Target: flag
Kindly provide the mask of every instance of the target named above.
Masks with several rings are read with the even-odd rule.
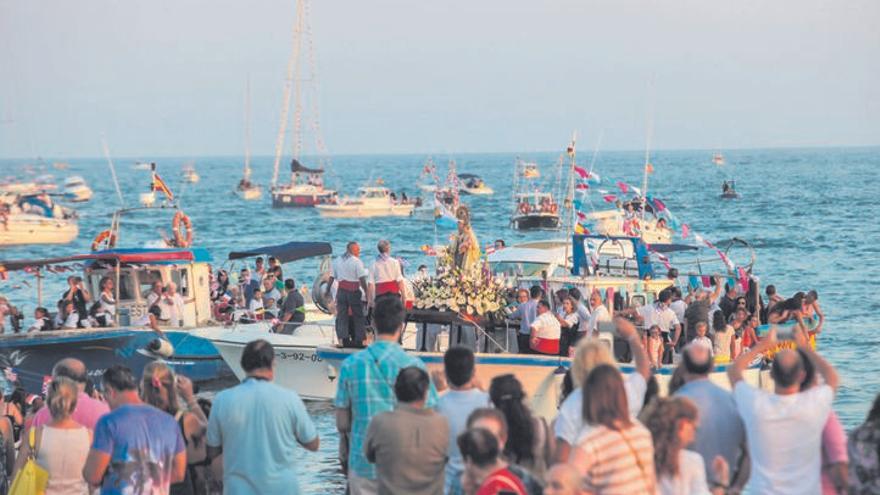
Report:
[[[589,230],[579,223],[577,223],[574,228],[576,234],[582,235],[586,235],[589,234]]]
[[[682,224],[681,227],[681,234],[683,239],[688,237],[690,231],[689,228],[688,224]]]
[[[590,174],[587,170],[581,167],[575,166],[573,168],[574,172],[578,174],[581,178],[585,179],[589,178]]]
[[[572,201],[573,205],[575,208],[575,209],[579,211],[583,209],[583,202],[577,199]]]
[[[623,182],[619,181],[618,180],[617,185],[621,192],[625,194],[629,192],[629,185]]]
[[[603,197],[604,201],[608,203],[612,203],[616,201],[617,200],[617,196],[615,195],[609,194],[604,196]]]
[[[580,211],[575,212],[577,213],[578,218],[582,220],[586,219],[586,214]]]
[[[173,201],[174,197],[172,192],[158,174],[154,171],[152,175],[152,180],[151,191],[158,191],[163,193],[169,201]]]
[[[648,174],[653,174],[654,170],[654,168],[652,164],[650,163],[646,163],[645,167]]]
[[[665,205],[660,199],[656,198],[652,198],[652,201],[658,212],[662,212],[667,209]]]
[[[589,189],[589,185],[585,183],[579,183],[575,185],[575,189],[578,190],[587,190]]]

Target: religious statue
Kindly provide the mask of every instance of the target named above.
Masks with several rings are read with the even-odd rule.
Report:
[[[456,268],[463,272],[477,269],[479,265],[480,255],[480,249],[478,241],[474,232],[471,226],[469,210],[466,206],[460,206],[456,211],[456,217],[458,221],[458,230],[453,239],[452,246],[452,252],[453,268]]]

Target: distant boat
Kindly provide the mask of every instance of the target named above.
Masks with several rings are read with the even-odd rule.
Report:
[[[133,169],[138,170],[147,170],[147,171],[151,170],[152,165],[151,162],[145,162],[137,161],[132,165]]]
[[[196,171],[193,164],[189,164],[184,166],[182,174],[183,176],[183,180],[190,183],[199,183],[200,177]]]
[[[245,155],[243,175],[236,188],[235,192],[242,200],[255,200],[260,198],[262,194],[262,189],[259,185],[252,183],[250,179],[252,170],[250,166],[250,110],[250,82],[248,78],[245,94]]]
[[[378,185],[359,188],[357,199],[341,201],[337,204],[327,204],[315,205],[318,212],[322,217],[335,218],[364,218],[398,216],[411,216],[416,205],[416,201],[405,201],[394,198],[388,188]]]
[[[721,199],[737,199],[742,196],[736,191],[736,184],[734,180],[725,180],[722,185]]]
[[[725,165],[726,162],[724,156],[720,153],[715,153],[712,158],[712,162],[716,165],[721,166]]]
[[[533,230],[558,230],[562,226],[559,204],[553,194],[542,190],[540,184],[535,181],[541,177],[537,164],[523,161],[517,158],[515,167],[514,182],[514,208],[510,220],[510,224],[513,229],[522,231]]]
[[[71,176],[66,179],[64,183],[64,194],[65,198],[72,202],[85,202],[90,200],[93,196],[93,192],[84,179],[80,176]]]
[[[54,203],[48,194],[18,196],[11,202],[0,205],[0,246],[6,246],[40,244],[67,244],[77,238],[79,231],[75,212]]]
[[[464,194],[473,195],[490,195],[494,194],[494,190],[486,184],[482,178],[473,174],[459,174],[458,177],[460,180],[459,191]]]
[[[53,167],[57,170],[65,170],[69,168],[69,164],[65,162],[53,162]]]

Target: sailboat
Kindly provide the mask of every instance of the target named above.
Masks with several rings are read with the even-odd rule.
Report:
[[[272,196],[272,206],[276,208],[291,207],[313,207],[317,205],[336,203],[337,195],[336,191],[325,187],[324,179],[325,167],[322,159],[318,167],[307,167],[302,164],[302,156],[303,141],[302,137],[303,107],[302,103],[303,81],[309,80],[314,87],[316,78],[315,71],[314,55],[311,51],[312,45],[310,38],[311,32],[306,20],[307,10],[304,0],[296,0],[296,20],[293,31],[292,52],[288,62],[280,123],[276,143],[271,192]],[[279,184],[278,179],[291,100],[291,92],[294,92],[293,155],[290,164],[290,181],[285,184]],[[314,96],[311,100],[311,127],[315,135],[316,147],[319,154],[326,156],[326,150],[318,128],[317,107]],[[302,62],[303,36],[304,32],[309,38],[307,43],[310,78],[303,77]]]
[[[514,193],[514,209],[510,221],[511,227],[515,230],[558,230],[561,225],[561,220],[558,202],[552,193],[541,189],[540,184],[536,182],[540,177],[540,172],[536,163],[530,163],[517,158],[515,166]]]
[[[259,185],[252,183],[250,179],[252,170],[250,166],[251,153],[250,144],[250,114],[251,110],[250,91],[250,80],[248,79],[245,97],[245,155],[243,175],[236,188],[236,193],[242,200],[255,200],[260,198],[262,194],[262,189]]]

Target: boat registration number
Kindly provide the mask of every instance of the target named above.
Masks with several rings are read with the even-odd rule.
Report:
[[[295,352],[287,352],[281,351],[275,353],[276,357],[285,360],[303,361],[320,362],[324,360],[315,353]]]

